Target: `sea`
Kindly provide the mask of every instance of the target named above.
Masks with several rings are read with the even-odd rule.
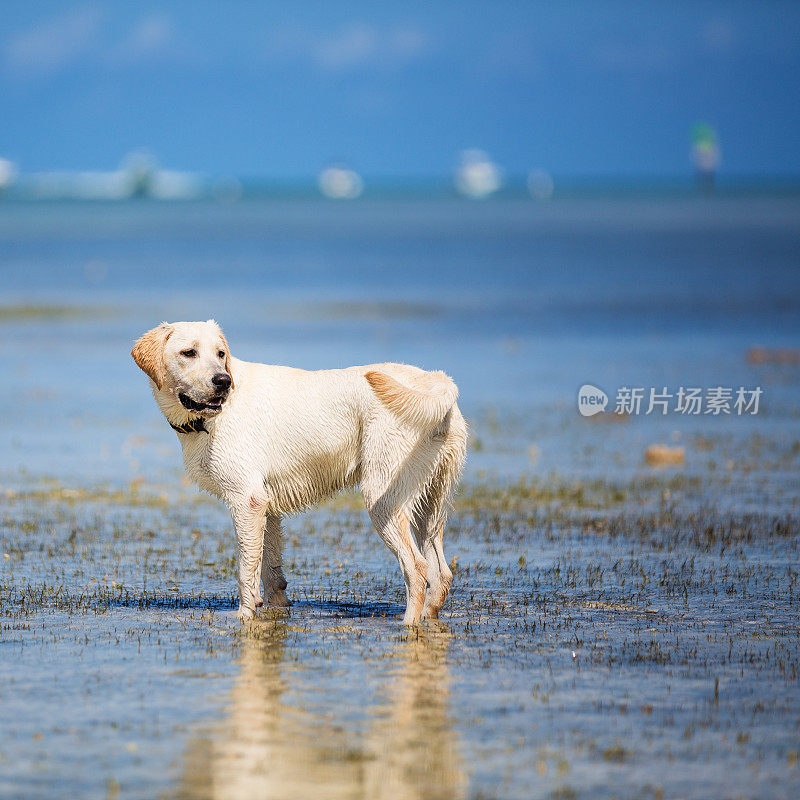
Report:
[[[4,798],[443,798],[481,800],[707,797],[795,798],[800,795],[798,573],[800,498],[800,194],[625,192],[552,198],[366,197],[351,201],[246,195],[237,201],[38,202],[0,198],[0,369],[5,390],[0,426],[0,794]],[[228,511],[185,480],[177,437],[158,411],[146,379],[129,355],[136,338],[163,321],[217,319],[238,358],[314,370],[394,360],[446,371],[455,379],[470,433],[466,470],[445,535],[445,551],[456,577],[440,621],[404,629],[402,576],[353,495],[287,520],[284,564],[293,606],[288,612],[263,609],[250,627],[235,619],[235,543]]]
[[[237,357],[313,370],[394,360],[444,370],[456,380],[474,440],[466,474],[510,480],[523,474],[629,475],[642,467],[644,450],[653,443],[685,445],[688,436],[717,435],[741,443],[758,434],[780,442],[799,439],[797,349],[800,345],[800,196],[689,196],[576,197],[540,202],[518,197],[475,202],[459,198],[334,200],[249,198],[234,202],[0,202],[0,354],[9,383],[0,428],[1,471],[10,482],[21,471],[83,482],[125,483],[143,473],[167,478],[177,469],[175,436],[157,412],[145,379],[128,355],[139,334],[165,320],[217,319]],[[726,412],[680,413],[678,393],[687,388],[731,392]],[[584,384],[598,388],[609,400],[598,418],[579,415],[578,392]],[[756,414],[734,409],[737,392],[760,389]],[[620,405],[620,390],[640,390],[640,407]],[[707,466],[703,451],[687,455],[687,468]],[[671,398],[648,413],[651,391]],[[596,424],[616,418],[625,425]]]

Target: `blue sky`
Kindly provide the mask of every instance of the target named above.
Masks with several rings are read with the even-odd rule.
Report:
[[[49,2],[5,0],[0,28],[0,156],[15,160],[23,170],[114,168],[129,150],[146,147],[171,168],[281,180],[309,178],[330,160],[346,160],[369,177],[423,178],[449,175],[462,148],[482,147],[512,176],[540,167],[564,176],[688,176],[691,123],[704,119],[719,130],[723,172],[732,175],[800,175],[800,4],[792,2],[502,2],[303,3],[209,2]]]

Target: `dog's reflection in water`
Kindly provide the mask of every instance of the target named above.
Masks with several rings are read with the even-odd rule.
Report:
[[[230,716],[217,737],[193,742],[188,749],[179,797],[258,800],[374,798],[433,798],[458,800],[466,795],[466,779],[448,709],[449,678],[446,661],[450,635],[441,623],[432,622],[425,628],[402,633],[386,675],[386,701],[372,709],[373,720],[364,734],[346,732],[333,711],[325,714],[311,712],[287,703],[288,693],[304,689],[303,671],[283,664],[286,620],[263,620],[254,624],[252,635],[244,639],[240,673],[232,689]],[[341,709],[342,718],[353,714],[346,684],[330,708]],[[348,636],[346,624],[335,629],[339,635]]]

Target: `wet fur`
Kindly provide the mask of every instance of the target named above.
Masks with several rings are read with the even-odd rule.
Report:
[[[144,334],[133,348],[132,356],[150,378],[155,399],[169,422],[181,426],[197,415],[184,409],[177,397],[180,389],[200,398],[215,364],[209,359],[207,374],[196,364],[189,373],[177,352],[189,342],[203,359],[223,342],[226,352],[225,366],[234,384],[220,411],[202,414],[209,433],[179,434],[187,473],[203,489],[223,499],[230,508],[235,527],[239,562],[240,617],[251,618],[263,599],[274,605],[288,605],[282,566],[281,518],[317,503],[345,487],[359,487],[376,530],[399,562],[406,588],[405,624],[415,624],[423,617],[437,617],[453,578],[443,551],[443,534],[449,501],[465,460],[467,429],[456,403],[458,391],[451,379],[441,372],[427,372],[409,365],[388,363],[334,370],[310,371],[241,361],[231,356],[219,327],[213,322],[165,324]]]

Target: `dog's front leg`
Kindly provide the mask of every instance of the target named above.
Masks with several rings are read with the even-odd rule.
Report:
[[[238,579],[240,598],[238,617],[243,620],[253,619],[255,609],[263,604],[259,589],[265,521],[266,516],[264,503],[254,495],[244,504],[231,508],[236,537],[238,560]]]
[[[263,548],[262,566],[261,566],[264,601],[269,605],[281,607],[287,607],[291,605],[285,593],[287,583],[282,570],[282,555],[283,537],[281,527],[281,520],[279,516],[267,514]]]

